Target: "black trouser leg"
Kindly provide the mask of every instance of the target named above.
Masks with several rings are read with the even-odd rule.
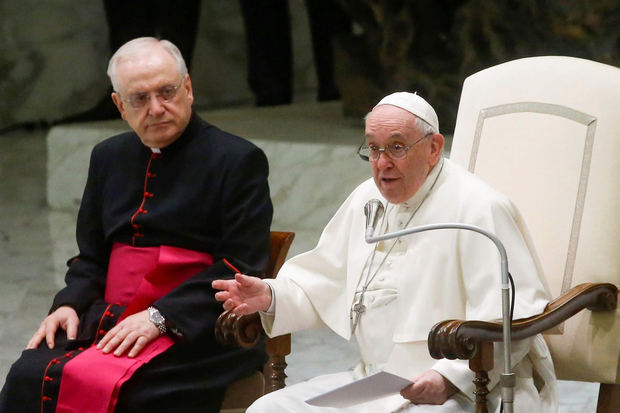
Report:
[[[292,102],[292,56],[291,35],[288,0],[241,0],[240,3],[245,26],[246,38],[248,80],[250,88],[255,95],[257,106],[284,104]]]

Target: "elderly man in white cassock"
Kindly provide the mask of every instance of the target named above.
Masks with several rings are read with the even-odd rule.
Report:
[[[441,156],[445,138],[439,133],[437,115],[431,106],[418,94],[399,92],[384,97],[365,118],[365,142],[358,151],[360,157],[369,161],[373,177],[359,185],[341,206],[324,230],[315,249],[291,259],[282,267],[276,280],[264,280],[239,274],[232,280],[215,280],[212,285],[221,291],[215,295],[226,309],[241,315],[260,311],[263,326],[270,336],[326,326],[347,340],[354,336],[362,359],[352,371],[320,376],[266,395],[255,402],[247,412],[324,412],[337,410],[307,404],[304,400],[385,369],[414,382],[396,394],[338,410],[342,412],[474,412],[472,373],[464,360],[432,360],[427,349],[427,334],[435,323],[447,319],[469,319],[492,320],[501,318],[501,297],[500,256],[493,242],[475,232],[454,230],[429,231],[371,244],[365,242],[366,221],[364,207],[370,199],[380,199],[385,210],[376,227],[375,234],[387,233],[419,225],[452,222],[475,225],[497,235],[506,248],[511,272],[516,285],[514,318],[528,317],[542,311],[548,301],[548,292],[524,224],[512,203],[479,179]],[[551,359],[543,337],[538,336],[512,345],[512,370],[516,375],[514,412],[553,412],[557,410],[556,383]],[[497,363],[489,374],[491,391],[488,397],[492,411],[499,411],[501,403],[498,381],[502,363]],[[496,360],[501,360],[501,344],[496,349]]]

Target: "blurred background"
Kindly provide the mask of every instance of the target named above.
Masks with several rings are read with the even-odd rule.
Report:
[[[204,109],[254,103],[255,97],[248,85],[248,56],[253,56],[252,77],[265,79],[289,64],[294,101],[316,94],[319,87],[314,62],[323,68],[326,100],[330,97],[330,76],[339,90],[345,116],[361,116],[384,94],[396,90],[418,91],[434,105],[447,133],[452,132],[462,81],[466,76],[486,67],[520,57],[553,54],[581,57],[617,66],[620,60],[620,2],[616,0],[316,0],[236,0],[156,1],[0,0],[0,130],[26,124],[51,124],[95,107],[108,93],[109,86],[105,71],[113,42],[151,32],[152,35],[184,32],[186,48],[192,54],[190,70],[197,96],[196,108]],[[146,26],[145,21],[164,21],[158,25]],[[171,8],[155,14],[153,9]]]

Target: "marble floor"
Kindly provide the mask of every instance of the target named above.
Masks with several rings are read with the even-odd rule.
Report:
[[[52,297],[63,281],[57,262],[70,256],[73,244],[65,239],[73,232],[75,211],[52,211],[47,205],[47,167],[46,129],[18,129],[0,135],[0,349],[0,387],[4,382],[5,376],[11,364],[19,355],[21,350],[48,310]],[[295,383],[315,375],[345,369],[354,365],[357,357],[354,345],[341,339],[328,331],[308,331],[294,334],[292,355],[288,359],[288,384]],[[574,382],[560,382],[561,413],[594,413],[598,388],[595,384]],[[234,120],[236,111],[232,108],[228,115]],[[257,121],[252,127],[261,127],[261,122]],[[60,251],[65,257],[57,257]]]

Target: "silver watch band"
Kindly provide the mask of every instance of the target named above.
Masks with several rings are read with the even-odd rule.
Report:
[[[165,318],[159,311],[157,308],[151,306],[148,309],[149,316],[149,320],[157,327],[160,333],[160,335],[166,333],[166,329]]]

